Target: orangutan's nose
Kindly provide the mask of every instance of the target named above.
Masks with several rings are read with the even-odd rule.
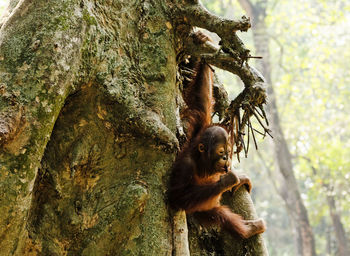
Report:
[[[225,173],[229,172],[227,171],[229,170],[227,165],[225,165],[224,168],[223,168]]]

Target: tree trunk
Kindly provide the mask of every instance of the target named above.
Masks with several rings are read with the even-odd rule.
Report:
[[[284,137],[280,122],[276,101],[276,98],[272,84],[271,77],[271,70],[269,46],[269,39],[265,22],[266,12],[266,1],[262,1],[254,7],[249,0],[238,0],[243,8],[244,8],[253,21],[252,31],[255,48],[255,54],[264,58],[258,62],[257,66],[265,78],[267,83],[267,93],[269,100],[267,110],[270,122],[270,126],[272,130],[274,150],[278,167],[282,178],[282,183],[278,192],[286,203],[287,210],[292,220],[296,235],[297,249],[298,255],[307,256],[316,255],[313,232],[308,219],[307,211],[300,195],[296,179],[294,175],[291,155],[289,151],[287,143]]]
[[[333,189],[330,189],[329,186],[325,185],[326,188],[328,192],[327,193],[327,201],[332,224],[334,230],[337,243],[337,246],[339,250],[338,253],[339,256],[346,256],[350,255],[350,251],[347,238],[346,235],[343,225],[341,221],[341,218],[337,210],[336,205]]]
[[[2,255],[189,255],[185,214],[181,213],[171,214],[167,207],[166,196],[168,173],[175,156],[178,141],[175,135],[179,121],[178,111],[180,95],[176,81],[177,59],[182,43],[175,20],[186,20],[172,9],[174,1],[116,1],[60,0],[54,1],[12,0],[9,15],[2,24],[0,34],[0,203],[0,246]],[[250,206],[248,211],[253,210],[248,198],[242,200]],[[188,31],[192,26],[185,26]]]
[[[267,46],[269,44],[264,44],[261,36],[263,32],[258,29],[263,29],[266,33],[266,27],[260,28],[257,24],[255,30],[253,27],[254,41],[256,49],[256,54],[260,56],[264,56],[264,59],[259,67],[263,68],[262,70],[263,74],[267,80],[268,87],[267,90],[269,101],[267,111],[270,121],[270,126],[274,137],[273,140],[274,150],[279,171],[280,171],[282,179],[281,178],[282,183],[280,187],[279,193],[285,202],[288,212],[291,217],[295,231],[297,244],[298,255],[307,256],[311,256],[316,255],[313,234],[308,218],[307,210],[301,197],[293,170],[292,159],[280,124],[274,91],[271,85],[270,72],[270,66],[267,60],[269,55],[265,55],[267,51],[266,49],[262,49],[263,46]]]

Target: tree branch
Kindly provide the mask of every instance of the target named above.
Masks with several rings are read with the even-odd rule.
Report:
[[[247,31],[251,27],[250,20],[244,16],[239,20],[230,20],[221,18],[215,15],[210,13],[201,3],[195,3],[193,4],[189,4],[185,5],[185,8],[181,8],[182,15],[184,16],[184,20],[189,23],[193,26],[204,28],[210,31],[214,31],[221,37],[226,36],[233,33],[237,31]]]
[[[242,63],[250,57],[248,48],[247,50],[243,43],[235,33],[237,31],[247,31],[251,26],[250,19],[244,16],[238,20],[230,20],[221,18],[215,15],[210,13],[202,4],[195,1],[190,3],[186,2],[185,3],[181,2],[177,9],[181,16],[183,16],[183,20],[190,25],[200,27],[208,30],[217,34],[221,39],[220,46],[223,51],[230,54],[239,60],[238,61]]]
[[[263,88],[264,79],[262,75],[254,68],[249,66],[247,62],[243,63],[241,59],[238,55],[234,56],[231,54],[220,51],[220,47],[219,47],[208,41],[203,44],[196,44],[193,37],[191,35],[187,41],[185,47],[185,51],[189,54],[193,56],[200,57],[204,58],[207,63],[213,65],[217,67],[235,74],[241,78],[246,87],[252,86],[260,82]]]

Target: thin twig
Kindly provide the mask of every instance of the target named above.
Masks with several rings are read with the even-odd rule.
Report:
[[[265,133],[266,133],[270,136],[272,137],[271,133],[270,135],[270,130],[267,128],[265,126],[262,122],[257,114],[252,110],[250,106],[248,106],[251,110],[253,114],[258,121],[261,126],[262,127],[263,127]]]
[[[259,105],[259,109],[261,110],[265,120],[266,120],[267,127],[268,125],[269,127],[268,117],[267,119],[266,113],[262,105]]]
[[[247,135],[248,133],[247,142],[247,152],[249,151],[250,139],[250,128],[248,124],[247,129]],[[249,119],[248,117],[248,121],[249,123]],[[247,158],[247,153],[246,155]]]
[[[249,118],[248,122],[249,120],[248,127],[250,127],[250,129],[251,129],[254,142],[254,144],[257,151],[258,149],[258,148],[254,132],[254,130],[251,123],[250,119]]]
[[[264,57],[260,56],[248,56],[245,58],[250,58],[261,59]]]
[[[255,106],[253,106],[254,109],[257,114],[259,114],[259,115],[261,118],[265,119],[264,115],[257,110],[259,109]]]

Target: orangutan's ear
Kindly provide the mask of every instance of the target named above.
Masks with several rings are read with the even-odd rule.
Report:
[[[199,143],[198,148],[199,152],[203,153],[205,150],[205,148],[203,144],[201,143]]]

